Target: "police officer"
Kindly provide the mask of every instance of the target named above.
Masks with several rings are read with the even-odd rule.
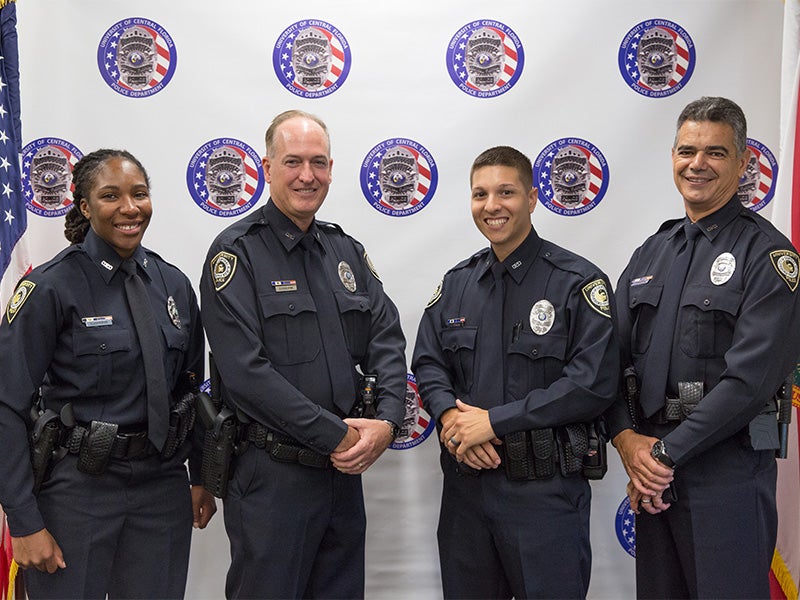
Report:
[[[618,351],[613,334],[607,276],[588,261],[538,236],[530,221],[537,199],[529,158],[511,147],[494,147],[477,156],[471,168],[471,206],[474,223],[491,244],[448,271],[421,319],[412,365],[425,406],[439,424],[444,481],[438,535],[444,598],[586,597],[592,560],[589,540],[590,486],[581,469],[587,441],[587,424],[604,411],[613,400],[617,385]]]
[[[167,432],[167,424],[148,421],[147,395],[156,384],[162,385],[162,418],[170,419],[170,405],[175,406],[181,375],[189,370],[202,377],[204,344],[196,299],[188,280],[179,270],[140,244],[152,214],[148,177],[140,162],[126,151],[99,150],[83,157],[73,168],[74,205],[67,217],[66,237],[74,244],[26,276],[20,283],[0,322],[0,372],[0,435],[4,449],[0,469],[0,501],[7,512],[15,559],[25,571],[26,587],[30,598],[182,597],[186,580],[192,524],[204,528],[215,510],[214,499],[197,484],[191,491],[184,463],[191,446],[187,431],[157,447],[149,438],[155,428]],[[57,462],[36,496],[27,435],[34,401],[40,411],[68,415],[62,408],[71,405],[75,423],[65,416]],[[165,380],[146,383],[143,351],[126,294],[124,264],[130,264],[143,283],[157,329]]]
[[[768,576],[776,539],[776,463],[777,431],[774,396],[800,355],[800,310],[798,306],[798,257],[790,242],[759,214],[743,208],[737,197],[737,187],[748,161],[745,117],[739,106],[726,98],[704,97],[687,105],[678,118],[672,153],[674,181],[682,197],[686,217],[666,222],[636,250],[618,282],[617,302],[624,367],[634,366],[640,392],[616,403],[608,416],[612,437],[630,479],[627,491],[636,514],[636,561],[637,595],[642,598],[769,598]]]
[[[233,479],[229,485],[224,514],[232,558],[225,591],[228,597],[309,597],[356,598],[364,596],[365,512],[360,474],[372,465],[393,440],[403,417],[406,384],[405,343],[397,310],[385,293],[361,245],[334,224],[316,220],[315,215],[328,194],[333,164],[327,127],[318,117],[292,109],[277,116],[266,131],[266,154],[262,162],[271,197],[265,206],[224,230],[211,245],[201,280],[202,313],[212,351],[221,376],[223,401],[241,417],[246,450],[236,458]],[[358,366],[363,374],[377,375],[376,418],[348,418],[355,404],[359,379]]]

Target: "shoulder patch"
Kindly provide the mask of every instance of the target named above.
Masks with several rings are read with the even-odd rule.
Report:
[[[35,288],[36,284],[28,280],[23,280],[18,286],[7,307],[6,316],[8,323],[11,324],[15,317],[19,312],[24,304],[30,296]]]
[[[219,292],[229,283],[235,273],[238,258],[234,255],[227,252],[221,251],[210,262],[211,275],[214,283],[215,290]]]
[[[443,279],[437,286],[431,298],[426,305],[426,309],[432,306],[441,299],[442,295],[442,291]]]
[[[375,268],[368,254],[364,250],[363,256],[369,270],[375,278],[379,281],[381,281],[380,277]]]
[[[611,318],[611,312],[609,298],[605,283],[602,279],[597,279],[582,287],[582,291],[583,295],[589,305],[598,313],[608,318]]]
[[[798,287],[799,275],[799,263],[798,256],[795,252],[787,250],[776,250],[769,253],[770,258],[773,266],[779,275],[786,283],[793,293]]]

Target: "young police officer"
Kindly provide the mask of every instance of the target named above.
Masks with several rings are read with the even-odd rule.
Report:
[[[589,537],[590,486],[582,472],[582,459],[587,450],[589,425],[613,400],[617,386],[618,352],[612,328],[609,286],[606,276],[588,261],[539,237],[530,220],[538,195],[533,186],[530,159],[511,147],[496,147],[479,154],[471,168],[471,203],[474,222],[491,245],[449,270],[420,322],[412,367],[425,405],[439,423],[444,483],[438,534],[444,598],[585,597],[589,583],[591,560]]]

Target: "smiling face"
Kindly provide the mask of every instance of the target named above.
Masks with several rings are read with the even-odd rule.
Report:
[[[471,212],[477,227],[490,243],[497,258],[502,261],[524,241],[532,228],[530,216],[534,209],[537,199],[537,189],[524,186],[516,168],[507,166],[492,165],[478,168],[473,172],[471,180]]]
[[[275,133],[274,143],[271,153],[262,160],[266,180],[270,186],[270,195],[277,208],[294,222],[301,230],[306,231],[313,220],[315,214],[322,204],[328,192],[332,177],[332,161],[327,137],[323,129],[312,120],[302,117],[293,117],[280,124]]]
[[[94,232],[115,249],[122,258],[129,258],[140,244],[152,214],[152,207],[146,177],[133,162],[121,157],[111,157],[93,175],[89,195],[80,200],[80,210],[89,221]]]
[[[692,222],[714,212],[730,200],[737,191],[740,179],[744,173],[749,156],[749,151],[738,154],[735,145],[733,128],[728,123],[707,121],[687,121],[681,125],[672,150],[673,174],[675,183],[684,200],[686,212]]]

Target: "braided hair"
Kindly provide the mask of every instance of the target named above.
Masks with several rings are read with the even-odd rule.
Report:
[[[66,215],[64,235],[72,244],[82,243],[90,226],[90,222],[84,215],[80,208],[81,200],[89,198],[97,173],[110,159],[121,158],[135,164],[144,177],[149,189],[150,183],[148,174],[139,160],[126,150],[106,149],[100,149],[86,155],[75,164],[72,174],[73,194],[73,205]]]

